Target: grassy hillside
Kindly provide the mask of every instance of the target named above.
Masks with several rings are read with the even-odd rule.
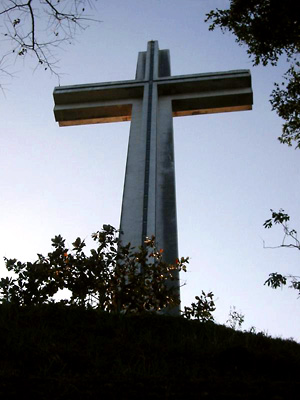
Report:
[[[75,307],[52,305],[29,308],[20,308],[2,305],[0,311],[0,399],[31,397],[42,399],[85,399],[106,398],[131,399],[137,397],[159,399],[253,399],[261,398],[278,400],[298,398],[293,393],[300,393],[300,345],[292,341],[268,338],[260,334],[244,333],[211,323],[204,324],[179,318],[154,315],[134,316],[118,316]]]

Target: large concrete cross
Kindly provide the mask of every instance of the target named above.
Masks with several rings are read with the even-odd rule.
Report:
[[[164,260],[173,264],[178,255],[175,183],[173,132],[172,117],[222,112],[247,110],[251,109],[252,101],[251,77],[249,70],[240,70],[224,72],[171,76],[169,50],[159,50],[158,41],[149,41],[146,52],[139,52],[135,80],[57,87],[54,91],[55,106],[54,111],[56,120],[62,126],[127,121],[131,120],[120,228],[122,232],[121,239],[124,244],[130,243],[135,246],[140,246],[146,238],[155,235],[158,247],[164,249]],[[179,291],[179,280],[176,284]]]

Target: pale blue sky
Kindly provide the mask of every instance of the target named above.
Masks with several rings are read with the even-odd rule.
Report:
[[[202,0],[98,0],[97,17],[103,22],[93,25],[78,36],[75,44],[58,53],[62,85],[130,79],[134,79],[138,51],[146,51],[147,41],[158,40],[161,49],[170,48],[173,75],[241,69],[251,69],[254,95],[254,106],[252,111],[233,113],[195,116],[174,119],[177,201],[180,256],[191,257],[188,273],[181,275],[186,284],[182,289],[182,305],[189,305],[202,290],[214,292],[217,306],[215,317],[218,323],[225,323],[231,306],[245,314],[245,330],[253,326],[274,336],[293,337],[300,342],[299,300],[296,292],[288,289],[274,291],[262,285],[270,272],[299,273],[299,253],[291,249],[263,249],[263,239],[269,246],[279,244],[282,238],[281,229],[265,231],[261,225],[270,215],[269,209],[285,208],[290,214],[295,228],[299,227],[299,152],[280,144],[277,139],[281,131],[281,121],[272,110],[268,100],[275,81],[279,81],[287,66],[282,60],[279,67],[252,67],[245,48],[237,46],[232,35],[208,31],[208,24],[204,24],[205,14],[214,7],[225,8],[229,1]],[[60,233],[71,243],[77,236],[88,237],[106,222],[118,227],[129,129],[129,123],[59,128],[54,119],[52,90],[59,82],[43,70],[34,71],[34,62],[28,59],[24,65],[20,61],[14,66],[18,73],[6,88],[0,107],[1,122],[0,173],[1,196],[0,221],[0,256],[16,257],[24,261],[34,260],[37,252],[46,253],[50,250],[50,238]],[[6,275],[4,262],[0,263],[0,276]]]

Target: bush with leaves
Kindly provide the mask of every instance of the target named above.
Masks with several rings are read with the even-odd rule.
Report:
[[[37,261],[23,263],[14,259],[5,258],[6,268],[17,275],[13,278],[2,278],[0,282],[1,301],[23,306],[54,302],[54,295],[63,289],[68,289],[71,295],[69,300],[62,300],[66,304],[75,304],[111,312],[131,312],[140,313],[146,310],[158,311],[179,306],[179,292],[170,282],[174,281],[174,270],[185,271],[188,258],[182,258],[173,265],[165,263],[163,259],[163,251],[156,248],[154,238],[147,239],[142,247],[136,249],[128,245],[122,245],[118,238],[118,231],[110,225],[104,225],[102,230],[97,232],[92,235],[93,240],[97,243],[97,248],[90,250],[90,256],[84,253],[85,242],[78,238],[74,241],[72,251],[66,248],[65,241],[60,235],[51,240],[54,250],[46,256],[39,254]]]

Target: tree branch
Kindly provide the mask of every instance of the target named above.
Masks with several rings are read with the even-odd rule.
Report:
[[[29,0],[28,3],[28,7],[30,12],[31,18],[31,31],[32,45],[32,49],[36,48],[35,47],[35,20],[33,10],[31,4],[32,0]]]
[[[87,7],[92,10],[93,0],[65,0],[64,2],[47,0],[29,0],[25,2],[17,0],[2,0],[0,7],[0,26],[2,26],[2,33],[8,40],[6,44],[8,50],[3,54],[2,58],[14,55],[24,57],[30,53],[37,59],[37,66],[42,66],[58,76],[56,70],[57,58],[53,50],[59,48],[65,43],[71,43],[76,35],[77,27],[81,29],[86,29],[88,21],[93,22],[101,22],[87,15],[83,16]],[[5,69],[0,63],[0,71]]]

